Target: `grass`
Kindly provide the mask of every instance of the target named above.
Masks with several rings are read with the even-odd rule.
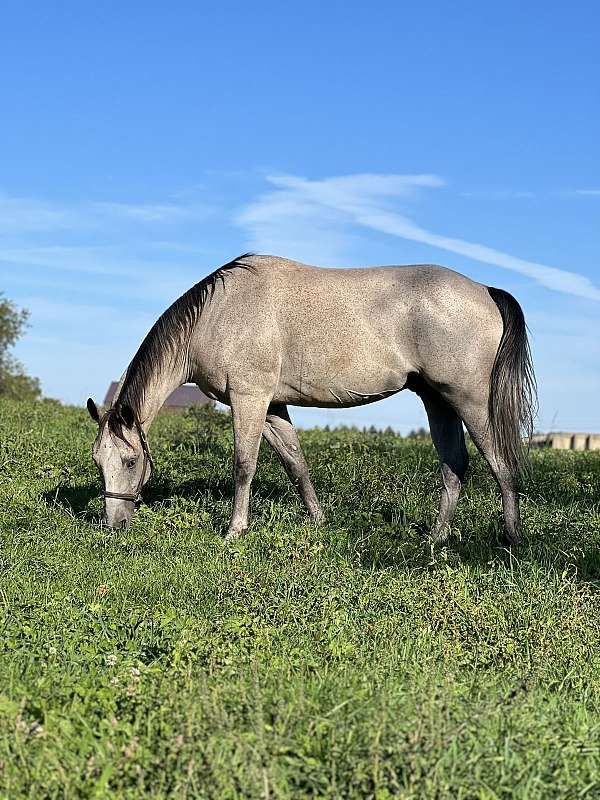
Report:
[[[434,520],[438,491],[437,463],[431,444],[380,434],[308,431],[301,435],[316,486],[329,520],[323,528],[312,528],[275,457],[263,448],[253,490],[251,531],[230,547],[222,543],[231,503],[231,435],[226,418],[206,411],[159,418],[149,437],[157,468],[132,530],[110,531],[93,524],[101,509],[98,479],[90,455],[95,429],[82,410],[48,403],[0,403],[0,798],[454,798],[591,798],[600,796],[600,453],[535,452],[533,476],[521,499],[526,541],[515,555],[502,548],[497,490],[482,460],[475,454],[448,547],[432,552],[423,547],[423,530]]]

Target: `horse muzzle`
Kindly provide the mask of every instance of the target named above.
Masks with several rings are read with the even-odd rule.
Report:
[[[115,529],[126,529],[130,527],[132,522],[133,516],[135,509],[135,504],[127,500],[107,499],[105,501],[105,512],[103,520],[105,526]]]

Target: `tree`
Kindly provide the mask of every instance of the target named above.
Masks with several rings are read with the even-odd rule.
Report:
[[[10,355],[9,350],[23,334],[28,323],[29,313],[26,309],[18,309],[16,305],[0,293],[0,395],[12,397],[18,399],[34,399],[40,397],[41,389],[38,379],[30,377],[25,373],[23,365]]]

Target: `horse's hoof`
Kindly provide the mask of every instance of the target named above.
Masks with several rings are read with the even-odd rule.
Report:
[[[514,538],[507,535],[505,535],[504,538],[505,547],[511,550],[519,548],[522,544],[523,540],[522,536]]]
[[[513,530],[509,532],[507,528],[504,529],[504,543],[506,547],[510,549],[515,548],[522,544],[523,536],[522,529],[520,525],[516,525]]]
[[[428,543],[432,546],[440,545],[446,542],[451,532],[451,527],[449,523],[444,523],[441,527],[432,529],[427,538]]]
[[[227,533],[224,538],[224,542],[230,543],[236,540],[246,532],[248,528],[243,528],[241,529],[230,529]]]

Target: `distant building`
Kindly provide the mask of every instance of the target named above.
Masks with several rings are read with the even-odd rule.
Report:
[[[554,449],[565,449],[583,451],[600,450],[600,433],[581,433],[557,432],[544,434],[540,433],[534,434],[531,438],[531,446],[536,447],[548,447]]]
[[[176,389],[167,399],[163,406],[163,410],[174,411],[181,411],[193,406],[213,404],[213,401],[209,398],[195,385],[186,384]],[[104,406],[109,407],[112,403],[118,385],[118,381],[112,381],[108,389],[104,401]]]

